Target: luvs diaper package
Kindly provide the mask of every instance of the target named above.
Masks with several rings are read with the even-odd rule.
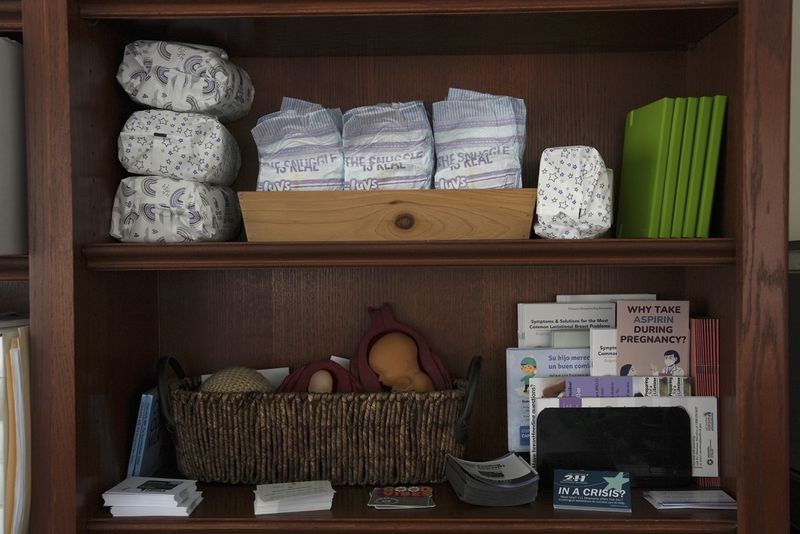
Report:
[[[470,100],[493,99],[506,99],[510,101],[514,113],[515,121],[515,125],[518,147],[518,154],[521,165],[525,146],[526,122],[526,106],[523,99],[506,96],[498,96],[465,89],[454,88],[450,88],[448,94],[447,100]]]
[[[438,189],[517,188],[522,186],[521,173],[519,139],[514,109],[510,98],[489,98],[469,100],[449,100],[433,103],[433,124],[436,154],[436,171],[433,185]]]
[[[260,170],[257,185],[257,191],[339,190],[343,188],[344,172],[343,166],[342,139],[339,129],[329,111],[320,107],[307,112],[290,109],[280,111],[264,116],[252,130],[252,134],[258,149]]]
[[[397,189],[427,189],[431,187],[434,162],[433,138],[429,121],[423,103],[416,102],[381,104],[350,109],[344,115],[343,133],[345,189],[358,190]]]

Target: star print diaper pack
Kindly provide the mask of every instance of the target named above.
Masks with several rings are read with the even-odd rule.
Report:
[[[198,182],[153,176],[139,176],[123,179],[118,189],[113,206],[110,235],[124,242],[165,242],[220,241],[233,239],[238,235],[241,218],[235,192],[225,186],[211,186]]]
[[[236,179],[241,162],[238,144],[226,128],[216,118],[198,113],[179,113],[167,110],[142,110],[133,113],[125,124],[119,136],[118,151],[120,163],[130,172],[135,174],[158,175],[166,177],[228,186]]]
[[[246,115],[253,101],[254,89],[248,74],[230,61],[226,52],[218,47],[162,41],[138,40],[127,45],[117,73],[117,80],[133,100],[145,106],[176,111],[202,112],[225,121],[231,121]]]
[[[110,235],[123,241],[166,242],[231,240],[237,237],[242,220],[236,193],[228,187],[236,180],[241,164],[240,150],[235,139],[220,121],[237,119],[249,111],[253,98],[253,86],[246,72],[231,63],[223,50],[213,47],[161,41],[136,41],[126,46],[116,79],[134,101],[155,108],[134,112],[125,123],[118,137],[118,159],[127,171],[136,175],[122,180],[118,188],[112,212]]]
[[[570,146],[568,147],[548,148],[542,154],[540,164],[534,232],[541,237],[555,239],[579,239],[599,237],[610,229],[612,222],[613,201],[611,172],[607,169],[601,156],[596,149],[586,146]]]

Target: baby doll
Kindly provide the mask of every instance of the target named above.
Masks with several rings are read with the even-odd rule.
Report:
[[[370,348],[368,357],[369,365],[378,376],[378,380],[393,391],[404,391],[429,392],[435,389],[431,380],[419,367],[417,344],[408,336],[399,332],[392,332],[382,336]]]

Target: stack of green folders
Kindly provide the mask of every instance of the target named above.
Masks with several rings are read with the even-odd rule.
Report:
[[[727,96],[716,96],[663,98],[629,112],[626,121],[617,218],[617,236],[624,238],[696,238],[708,237],[722,137]]]

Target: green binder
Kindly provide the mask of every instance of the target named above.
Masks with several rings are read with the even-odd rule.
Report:
[[[707,150],[700,197],[696,233],[696,237],[701,238],[709,237],[709,230],[711,219],[711,215],[718,165],[727,97],[723,95],[715,95],[713,101]]]
[[[687,97],[686,116],[678,172],[670,236],[672,238],[678,238],[682,237],[682,232],[686,200],[686,194],[688,186],[692,152],[695,135],[698,107],[699,99],[696,97]]]
[[[670,236],[675,198],[681,146],[684,132],[687,98],[675,98],[669,140],[669,144],[665,174],[658,237],[663,238],[669,238]]]
[[[627,114],[624,138],[617,223],[617,236],[623,238],[647,237],[652,238],[658,237],[668,149],[674,102],[672,98],[666,97],[631,111]]]
[[[689,179],[686,198],[683,227],[681,236],[685,238],[691,238],[695,237],[698,210],[708,139],[713,97],[700,97],[698,109],[698,113]]]

